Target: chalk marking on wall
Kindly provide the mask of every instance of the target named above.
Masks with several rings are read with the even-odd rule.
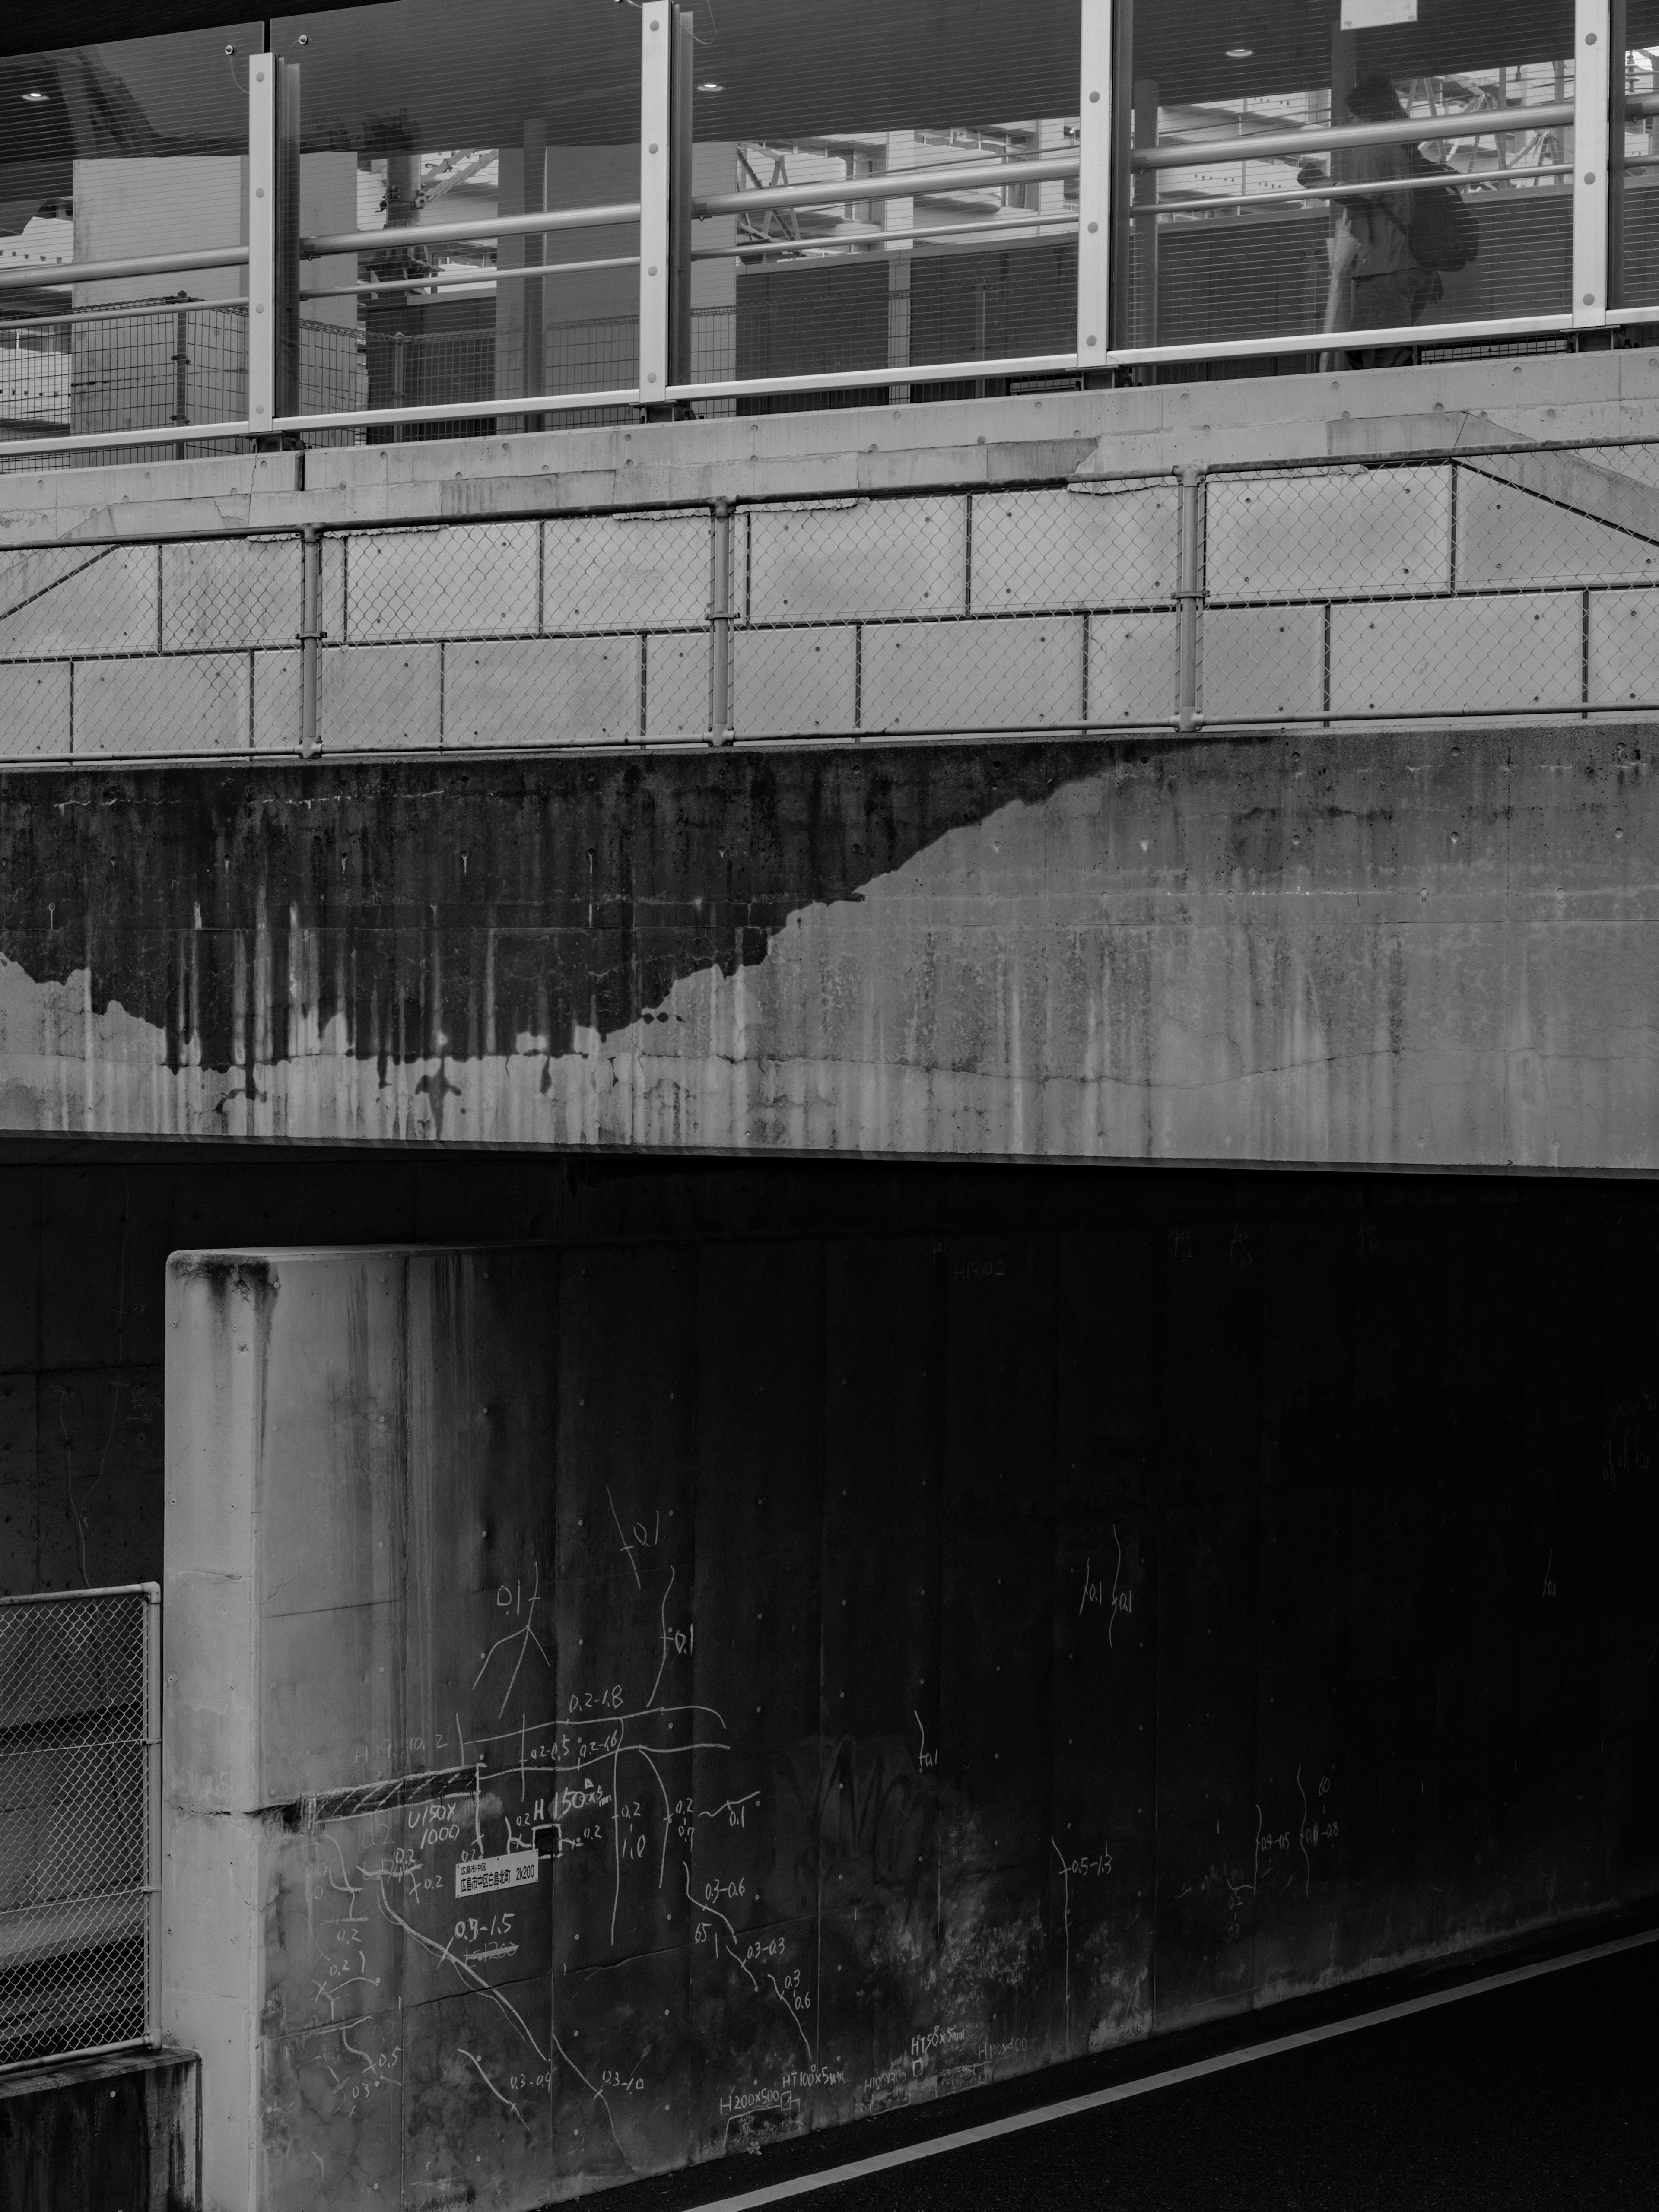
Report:
[[[665,1875],[665,1861],[672,1820],[672,1803],[665,1784],[651,1754],[641,1747],[640,1754],[651,1771],[663,1797],[664,1809],[663,1842],[659,1866],[658,1889],[662,1890]]]
[[[1298,1840],[1304,1863],[1304,1899],[1310,1894],[1311,1863],[1307,1846],[1307,1834],[1309,1809],[1305,1790],[1302,1783],[1301,1766],[1299,1762],[1296,1772],[1297,1785],[1302,1802],[1302,1820]]]
[[[496,2087],[477,2057],[464,2047],[457,2046],[458,2055],[470,2062],[491,2094],[509,2111],[525,2129],[527,2136],[532,2133],[516,2102],[507,2097]]]
[[[1657,1928],[1364,2013],[1221,2053],[970,2128],[702,2204],[697,2212],[759,2212],[759,2208],[834,2187],[1132,2099],[1315,2045],[1659,1942]]]
[[[533,1618],[539,1595],[539,1563],[532,1563],[534,1577],[532,1595],[524,1626],[496,1640],[487,1650],[472,1686],[476,1689],[498,1650],[514,1642],[519,1644],[519,1654],[498,1710],[498,1720],[504,1712],[530,1644],[533,1642],[544,1663],[551,1665],[546,1650],[533,1629]]]
[[[431,1955],[449,1966],[470,1982],[477,1992],[487,1996],[518,2028],[524,2039],[544,2067],[550,2063],[548,2053],[543,2051],[522,2015],[501,1992],[462,1960],[456,1958],[447,1943],[441,1945],[418,1929],[387,1904],[382,1884],[380,1899],[382,1911]],[[562,2062],[603,2109],[619,2154],[631,2172],[635,2170],[617,2136],[613,2117],[602,2091],[595,2087],[565,2051],[555,2031],[550,2030],[550,2040]]]
[[[698,1820],[717,1819],[723,1814],[728,1814],[729,1825],[741,1826],[744,1825],[741,1810],[750,1803],[758,1802],[761,1793],[757,1790],[735,1800],[728,1799],[714,1808],[698,1810],[695,1816]],[[734,1820],[729,1817],[734,1814],[738,1815]]]
[[[1111,1531],[1116,1550],[1116,1556],[1109,1617],[1109,1649],[1112,1647],[1118,1607],[1118,1595],[1122,1556],[1121,1547],[1115,1524]]]
[[[676,1571],[672,1563],[669,1569],[669,1580],[663,1595],[659,1611],[660,1654],[659,1668],[647,1699],[647,1705],[653,1705],[666,1664],[670,1644],[670,1639],[665,1620],[666,1605],[674,1584]]]
[[[613,1948],[616,1941],[616,1923],[619,1908],[622,1866],[620,1826],[619,1771],[621,1751],[619,1747],[613,1758],[612,1796],[613,1855],[615,1861],[615,1879],[611,1929],[611,1941]]]
[[[702,1904],[693,1896],[690,1887],[689,1863],[683,1863],[687,1899],[694,1911],[703,1917],[719,1920],[732,1938],[732,1945],[735,1947],[737,1941],[736,1932],[729,1920],[714,1907]],[[745,1974],[756,1993],[759,1994],[757,1983],[738,1948],[730,1948],[727,1954]]]
[[[799,2016],[793,2003],[778,1984],[775,1977],[769,1972],[768,1979],[774,1995],[783,2006],[801,2039],[810,2065],[813,2057],[812,2048],[800,2024]]]
[[[1069,1884],[1070,1875],[1069,1865],[1051,1832],[1051,1844],[1060,1864],[1063,1887],[1064,1978],[1064,2022],[1065,2048],[1068,2057],[1070,2049],[1070,1996],[1069,1938],[1070,1919]]]
[[[726,1724],[720,1710],[701,1704],[687,1703],[654,1705],[624,1712],[605,1711],[585,1716],[571,1715],[529,1724],[529,1734],[571,1730],[683,1713],[701,1713],[711,1715],[723,1729]],[[473,1739],[480,1744],[513,1741],[521,1731],[516,1728]],[[599,1757],[609,1756],[609,1747]]]
[[[621,1548],[633,1572],[637,1588],[643,1588],[633,1548],[628,1541],[620,1520],[609,1485],[605,1487],[607,1498],[617,1531]]]

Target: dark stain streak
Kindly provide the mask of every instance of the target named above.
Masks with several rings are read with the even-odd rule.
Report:
[[[182,768],[0,775],[0,949],[38,982],[61,982],[89,964],[94,1013],[117,1005],[164,1031],[167,1063],[244,1072],[294,1056],[301,1023],[319,1031],[339,1015],[349,1053],[386,1074],[390,1063],[481,1050],[486,1029],[503,1052],[526,1032],[566,1051],[578,1026],[611,1034],[662,1002],[679,979],[713,965],[725,976],[762,960],[790,914],[815,902],[848,900],[953,830],[1018,798],[1039,805],[1061,783],[1099,769],[1117,747],[1041,743],[992,751],[977,745],[823,753],[562,761]],[[451,1085],[430,1079],[434,1121]],[[236,1049],[238,998],[249,1049]]]

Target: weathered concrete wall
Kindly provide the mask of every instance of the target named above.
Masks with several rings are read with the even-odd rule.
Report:
[[[1253,1212],[1170,1219],[1162,1177],[1145,1177],[1087,1229],[848,1238],[837,1230],[493,1252],[179,1255],[169,1270],[167,1604],[168,2018],[203,2050],[209,2205],[335,2208],[450,2201],[482,2172],[510,2208],[946,2093],[1659,1888],[1654,1372],[1638,1282],[1650,1231],[1607,1203],[1357,1208],[1351,1180],[1255,1178]]]
[[[199,2063],[194,2055],[177,2050],[153,2055],[138,2053],[53,2069],[0,2077],[0,2203],[10,2212],[198,2212],[201,2203],[199,2166]]]
[[[1655,800],[1644,727],[1637,726],[685,757],[17,775],[0,781],[0,1119],[13,1131],[1018,1157],[1650,1170],[1659,1164]]]

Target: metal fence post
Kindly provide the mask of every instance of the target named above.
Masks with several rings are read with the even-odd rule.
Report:
[[[1612,152],[1609,125],[1612,71],[1624,70],[1624,54],[1612,55],[1609,0],[1575,0],[1575,119],[1573,127],[1572,231],[1572,317],[1577,327],[1598,327],[1607,323],[1608,255],[1608,167]]]
[[[276,63],[275,200],[273,338],[275,348],[275,421],[301,410],[301,74],[299,64],[280,60]]]
[[[188,316],[182,309],[175,318],[175,346],[173,358],[173,422],[182,428],[189,423],[189,377],[190,365]],[[184,460],[187,456],[187,448],[185,441],[181,441],[173,447],[174,459]]]
[[[161,2045],[162,1911],[161,1860],[163,1845],[161,1826],[161,1589],[151,1582],[142,1586],[144,1607],[143,1635],[146,1825],[144,1879],[147,1893],[147,1944],[144,2036],[151,2048]]]
[[[1179,468],[1178,583],[1176,595],[1177,615],[1177,699],[1175,727],[1188,733],[1200,726],[1202,717],[1198,709],[1200,644],[1200,607],[1203,586],[1202,520],[1204,469],[1189,464]]]
[[[319,621],[321,532],[317,525],[304,526],[301,533],[302,576],[301,724],[299,750],[301,759],[313,759],[320,754],[318,704],[318,657],[320,635]]]
[[[1078,304],[1077,342],[1079,369],[1103,371],[1111,336],[1109,319],[1112,170],[1112,67],[1114,32],[1112,0],[1083,0],[1081,71],[1083,95],[1079,137]]]
[[[247,419],[255,435],[269,435],[276,413],[276,62],[270,53],[252,56],[249,76],[249,249],[247,334]]]
[[[671,34],[669,0],[651,0],[641,11],[642,55],[640,161],[640,349],[638,387],[642,403],[661,405],[669,379],[670,331]]]
[[[719,499],[714,504],[711,543],[710,641],[711,665],[710,699],[710,744],[725,745],[735,743],[730,699],[731,568],[731,502]]]

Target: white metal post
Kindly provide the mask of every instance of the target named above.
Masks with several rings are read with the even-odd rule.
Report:
[[[249,118],[247,419],[254,434],[269,434],[276,416],[276,62],[270,53],[252,56],[249,74]]]
[[[642,401],[661,401],[668,386],[670,316],[670,228],[672,36],[672,15],[669,0],[647,0],[641,11],[642,33],[640,169],[640,391]]]
[[[1606,324],[1607,306],[1609,115],[1613,66],[1623,66],[1623,58],[1612,55],[1608,0],[1576,0],[1572,281],[1572,311],[1575,325],[1593,327]]]
[[[1109,270],[1111,234],[1113,0],[1081,0],[1081,88],[1079,197],[1078,353],[1080,368],[1103,368],[1109,339]]]

